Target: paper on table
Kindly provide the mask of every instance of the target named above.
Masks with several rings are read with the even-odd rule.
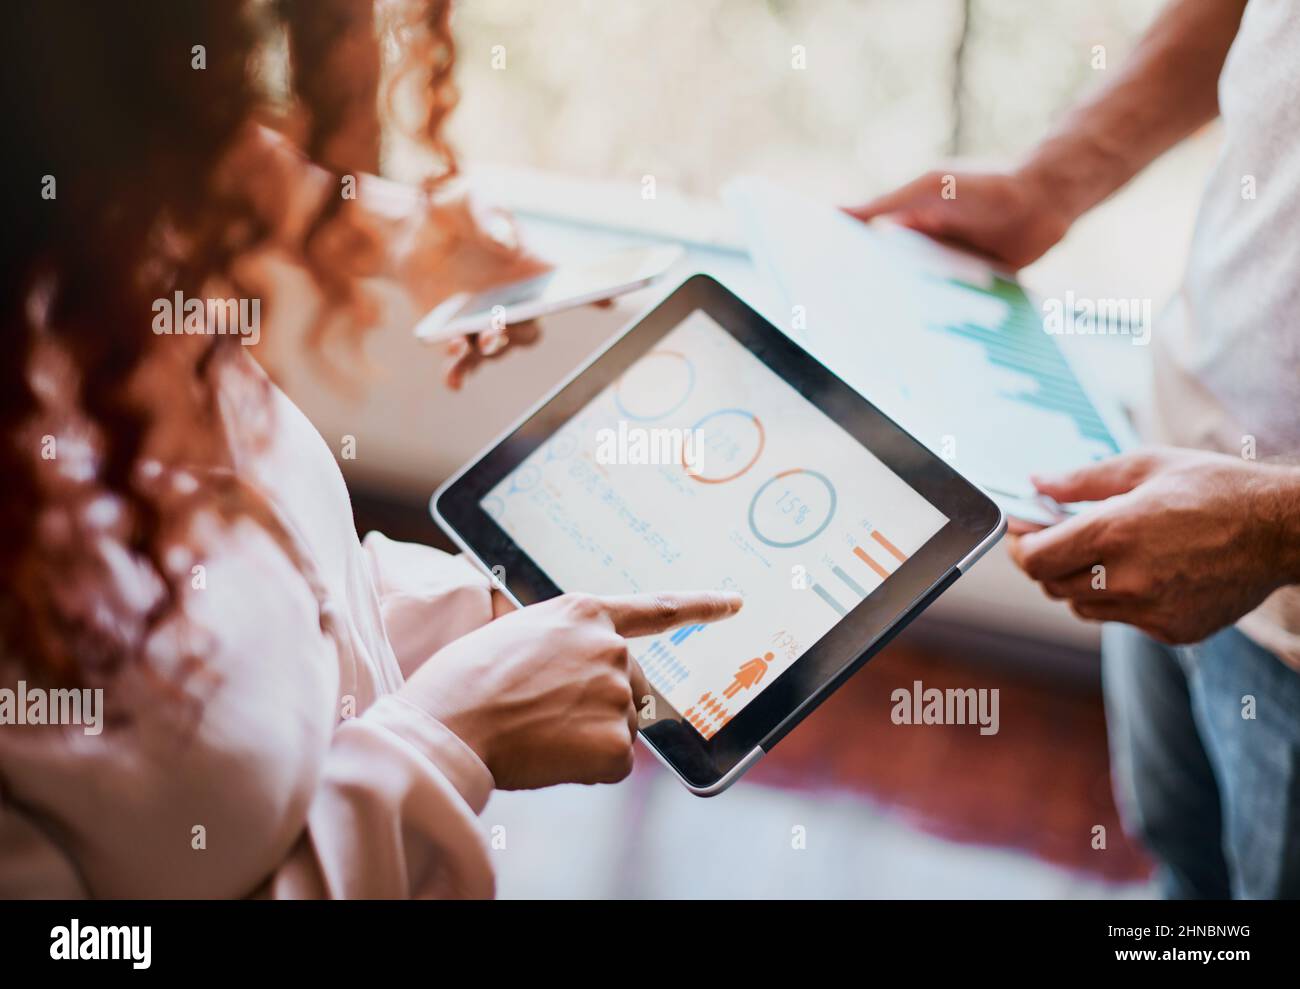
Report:
[[[886,223],[864,224],[833,208],[754,177],[729,182],[722,196],[737,217],[756,263],[777,287],[788,307],[785,330],[864,396],[966,476],[985,487],[1012,514],[1033,520],[1031,473],[1062,471],[1118,452],[1134,442],[1120,409],[1094,399],[1080,374],[1042,324],[1038,309],[1014,279],[978,258],[943,246],[910,230]]]

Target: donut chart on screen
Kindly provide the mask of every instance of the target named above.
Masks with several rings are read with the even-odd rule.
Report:
[[[835,514],[838,498],[835,486],[824,473],[806,468],[794,468],[775,475],[758,488],[750,503],[748,518],[751,531],[762,543],[774,548],[793,548],[812,541],[827,528]]]
[[[642,357],[619,378],[613,389],[613,399],[620,413],[628,419],[640,422],[649,422],[665,418],[675,412],[690,398],[695,386],[696,373],[694,363],[681,352],[670,350],[654,350]]]
[[[720,484],[742,477],[757,461],[766,445],[766,432],[760,419],[750,411],[739,408],[724,408],[708,414],[696,421],[690,430],[699,438],[699,463],[694,467],[683,460],[683,466],[691,479],[704,484]]]

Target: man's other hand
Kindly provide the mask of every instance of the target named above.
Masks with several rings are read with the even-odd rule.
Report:
[[[1170,448],[1153,448],[1111,458],[1060,477],[1033,479],[1037,489],[1060,502],[1101,501],[1099,505],[1048,529],[1009,537],[1012,559],[1053,598],[1065,600],[1079,617],[1131,624],[1166,644],[1197,642],[1252,610],[1278,587],[1300,580],[1296,546],[1297,514],[1300,510],[1300,472],[1293,468],[1262,464],[1225,455]]]

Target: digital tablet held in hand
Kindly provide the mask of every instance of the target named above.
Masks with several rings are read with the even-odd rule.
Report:
[[[746,604],[732,619],[628,642],[655,693],[640,703],[642,740],[698,795],[715,794],[734,781],[966,570],[1001,536],[1006,524],[996,504],[716,281],[694,275],[530,411],[497,442],[436,492],[430,504],[436,518],[518,604],[527,605],[565,592],[616,593],[709,589],[738,591]]]

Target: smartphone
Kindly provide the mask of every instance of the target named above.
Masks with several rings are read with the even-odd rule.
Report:
[[[1008,518],[1041,528],[1046,528],[1063,522],[1095,503],[1089,502],[1061,503],[1047,495],[1035,492],[1012,492],[985,485],[984,489],[1002,509]]]
[[[582,305],[612,298],[648,285],[672,267],[684,254],[678,244],[626,250],[586,262],[563,264],[545,274],[494,287],[477,293],[459,293],[450,297],[423,317],[413,330],[420,341],[432,343],[540,317]]]

